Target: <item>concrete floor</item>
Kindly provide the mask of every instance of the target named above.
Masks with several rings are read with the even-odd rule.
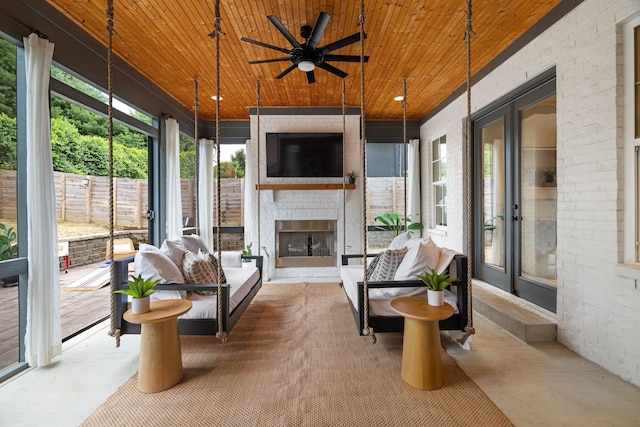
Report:
[[[531,344],[524,343],[477,313],[473,318],[476,331],[469,344],[470,350],[463,349],[443,335],[443,344],[459,365],[481,388],[516,426],[640,426],[640,389],[607,372],[556,342]],[[114,338],[108,336],[109,322],[104,322],[64,343],[62,357],[50,367],[32,369],[0,385],[0,427],[53,426],[77,426],[138,369],[139,335],[122,336],[120,348],[116,348]]]

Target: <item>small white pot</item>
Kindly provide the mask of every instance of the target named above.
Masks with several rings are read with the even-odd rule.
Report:
[[[150,297],[149,296],[142,298],[131,298],[131,309],[133,314],[142,314],[146,313],[150,311]]]
[[[435,291],[428,289],[427,292],[428,304],[434,306],[443,306],[444,304],[444,291]]]

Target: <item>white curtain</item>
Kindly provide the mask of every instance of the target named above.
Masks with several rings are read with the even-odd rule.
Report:
[[[257,202],[257,191],[255,186],[257,181],[256,176],[257,171],[256,152],[250,140],[246,140],[245,179],[245,189],[244,193],[245,197],[244,204],[244,233],[245,245],[248,245],[252,243],[254,238],[253,233],[255,212],[255,206]],[[256,244],[252,245],[253,253],[257,255],[259,253],[259,249]]]
[[[213,191],[214,193],[214,150],[213,141],[202,138],[199,142],[198,203],[198,214],[199,234],[204,241],[209,251],[213,251],[214,246],[213,235],[213,228],[214,224],[213,220],[214,204]]]
[[[182,235],[182,208],[180,178],[180,157],[179,134],[179,124],[174,118],[166,118],[165,123],[166,171],[166,239],[174,239]]]
[[[412,223],[416,223],[421,222],[421,213],[420,176],[420,156],[419,149],[420,143],[419,139],[411,139],[408,145],[407,168],[407,213]]]
[[[26,361],[31,366],[44,366],[50,364],[53,358],[61,354],[61,336],[59,262],[57,255],[57,231],[55,189],[53,173],[50,126],[49,95],[50,74],[54,45],[46,40],[32,34],[24,38],[27,97],[26,102],[27,112],[26,116],[27,138],[27,189],[28,265],[27,320],[25,342]]]

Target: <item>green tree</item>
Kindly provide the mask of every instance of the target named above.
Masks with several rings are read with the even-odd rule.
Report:
[[[6,114],[10,117],[16,118],[16,47],[11,43],[0,38],[0,113]]]
[[[4,113],[0,113],[0,169],[12,170],[16,170],[16,147],[17,143],[16,124],[16,119],[10,117]]]
[[[65,118],[61,117],[51,118],[51,133],[52,151],[53,167],[55,171],[79,174],[84,173],[79,166],[82,164],[81,160],[83,156],[83,147],[79,145],[80,135],[77,128]]]
[[[246,155],[244,149],[238,149],[231,157],[231,162],[233,166],[234,176],[238,178],[245,178],[245,173]]]

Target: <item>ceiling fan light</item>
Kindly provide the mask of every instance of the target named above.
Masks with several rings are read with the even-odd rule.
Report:
[[[304,61],[300,61],[297,65],[300,70],[304,72],[309,72],[314,70],[315,66],[316,65],[312,62],[307,60],[302,60]]]

